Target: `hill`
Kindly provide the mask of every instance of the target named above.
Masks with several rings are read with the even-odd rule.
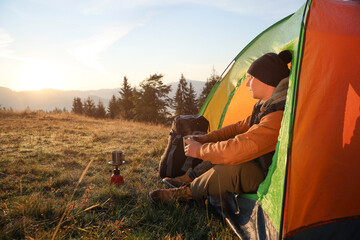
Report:
[[[0,111],[0,142],[0,239],[51,239],[64,213],[63,220],[55,239],[225,239],[233,238],[231,230],[223,227],[219,221],[206,211],[203,202],[175,203],[158,206],[153,205],[148,198],[149,191],[163,186],[158,176],[158,163],[166,145],[169,129],[163,126],[116,120],[97,120],[67,113],[59,114],[51,114],[28,112],[16,113],[8,111]],[[111,152],[115,150],[123,150],[126,155],[126,164],[119,167],[125,182],[120,188],[109,185],[112,166],[107,164],[111,159]],[[83,173],[85,173],[80,184],[76,187]]]
[[[112,95],[119,97],[119,92],[120,88],[109,89],[91,90],[84,91],[74,90],[67,91],[50,89],[45,89],[37,91],[14,91],[8,88],[0,87],[0,106],[9,109],[10,107],[15,110],[23,110],[27,109],[34,110],[41,110],[50,111],[55,109],[55,108],[71,110],[74,97],[79,97],[86,100],[89,96],[96,104],[100,101],[107,107]],[[205,83],[200,81],[187,80],[192,83],[195,91],[198,95],[200,93]],[[169,84],[172,90],[168,97],[174,98],[173,97],[176,91],[178,82],[173,82]]]
[[[17,92],[7,88],[0,87],[0,101],[1,107],[10,108],[10,107],[15,110],[23,110],[27,109],[34,110],[54,110],[55,108],[71,110],[74,97],[79,97],[85,99],[89,97],[96,103],[101,100],[106,106],[108,102],[112,95],[117,93],[118,89],[93,90],[91,91],[66,91],[50,89],[45,89],[37,91],[21,91]]]

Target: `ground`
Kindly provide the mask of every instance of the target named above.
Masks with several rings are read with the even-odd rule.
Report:
[[[170,127],[118,120],[97,120],[68,113],[56,114],[48,114],[41,112],[22,112],[0,111],[0,239],[147,239],[231,239],[235,236],[222,222],[209,212],[203,201],[186,203],[174,202],[168,205],[154,206],[148,198],[148,193],[152,190],[163,186],[158,175],[158,164],[167,142]],[[119,187],[109,185],[112,167],[106,163],[111,161],[111,151],[120,150],[125,152],[126,165],[119,167],[126,183]]]

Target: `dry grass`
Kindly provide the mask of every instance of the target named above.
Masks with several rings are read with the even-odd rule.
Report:
[[[202,203],[173,203],[167,206],[154,206],[148,199],[148,193],[155,188],[163,187],[158,176],[158,162],[166,144],[169,128],[164,126],[114,120],[97,120],[70,114],[50,114],[30,112],[16,112],[0,111],[0,197],[1,201],[0,212],[0,239],[51,239],[66,208],[67,213],[56,235],[56,239],[203,239],[229,239],[233,237],[232,233],[221,225],[221,222],[208,213]],[[111,153],[115,150],[124,150],[127,163],[120,168],[126,183],[119,188],[109,185],[111,166],[106,163],[111,160]],[[72,199],[75,187],[83,171],[91,160],[93,161]]]

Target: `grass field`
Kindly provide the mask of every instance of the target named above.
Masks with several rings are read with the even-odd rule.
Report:
[[[158,163],[167,143],[169,127],[116,120],[97,120],[70,114],[47,114],[39,112],[20,112],[0,111],[0,239],[52,239],[55,235],[55,239],[230,239],[234,237],[230,229],[223,226],[221,221],[209,212],[203,202],[175,203],[157,206],[153,205],[148,198],[148,193],[152,190],[163,186],[158,175]],[[111,152],[115,150],[123,150],[126,155],[126,164],[120,167],[125,183],[119,188],[109,185],[112,167],[106,163],[111,160]],[[76,187],[82,174],[87,166],[89,167],[80,184]]]

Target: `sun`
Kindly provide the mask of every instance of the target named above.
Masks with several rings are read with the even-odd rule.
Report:
[[[46,88],[61,89],[63,82],[63,72],[61,68],[56,64],[49,61],[43,60],[39,60],[30,60],[20,73],[20,80],[21,88],[28,91],[39,90]]]

